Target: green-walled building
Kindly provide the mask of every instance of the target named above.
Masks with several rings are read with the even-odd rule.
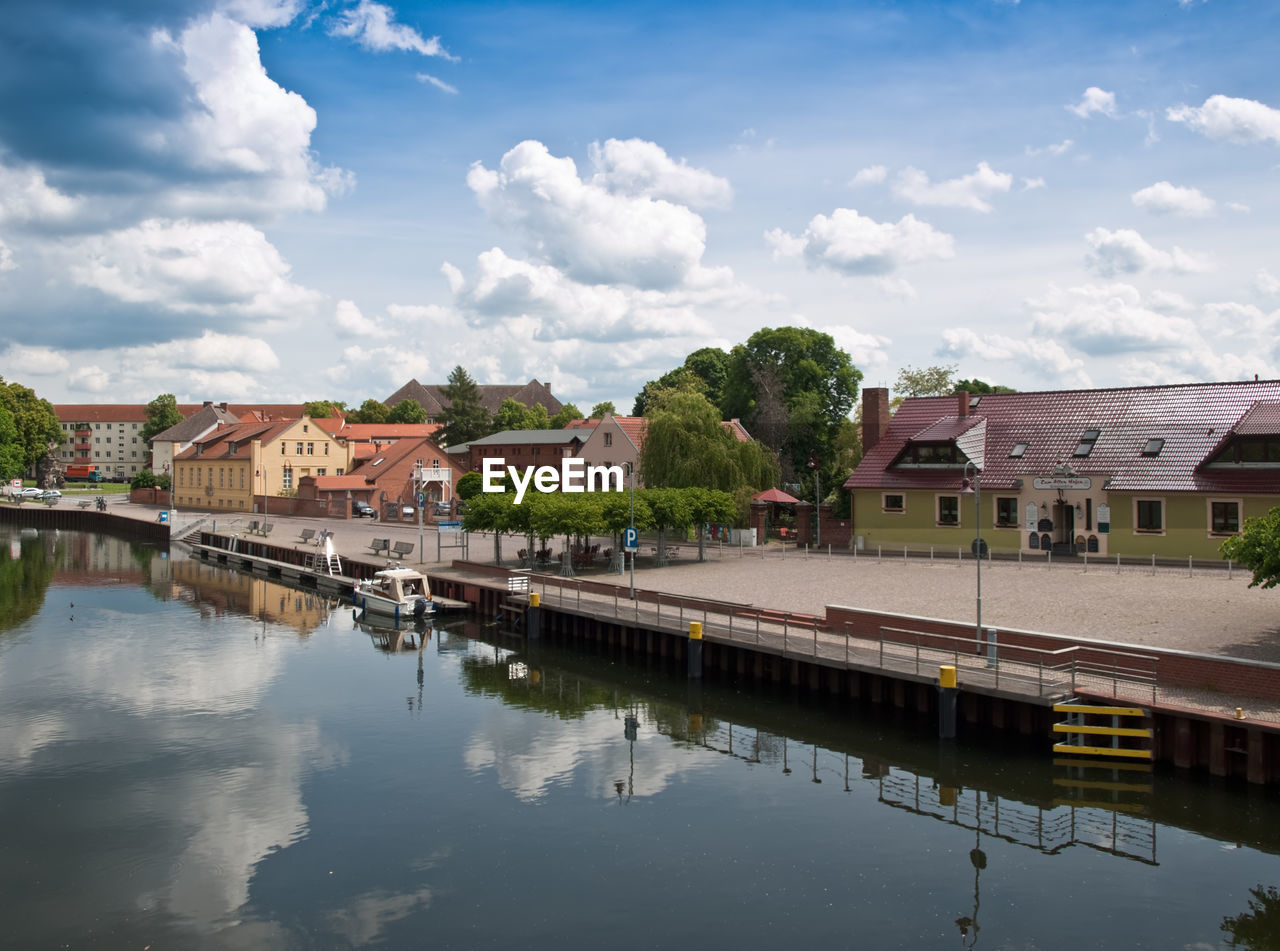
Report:
[[[1280,380],[1128,388],[908,398],[891,418],[887,389],[863,390],[863,460],[844,485],[853,495],[854,536],[863,548],[974,548],[978,535],[977,503],[980,499],[982,544],[994,551],[1038,553],[1217,558],[1222,539],[1239,532],[1245,520],[1280,505]]]

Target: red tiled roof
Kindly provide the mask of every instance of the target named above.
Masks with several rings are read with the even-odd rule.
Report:
[[[362,490],[369,489],[370,483],[362,475],[353,475],[331,476],[313,476],[317,490],[327,491],[350,490]]]
[[[1016,480],[1030,474],[1046,474],[1064,462],[1079,474],[1109,477],[1105,488],[1121,491],[1277,492],[1280,488],[1280,471],[1263,469],[1235,470],[1201,465],[1233,435],[1280,435],[1280,381],[1241,382],[983,395],[968,417],[956,417],[956,396],[905,399],[885,434],[867,454],[845,484],[847,488],[959,488],[963,472],[958,468],[894,468],[892,464],[912,438],[944,439],[947,432],[970,456],[983,461],[983,488],[1013,488]],[[1084,432],[1099,429],[1099,436],[1088,455],[1075,455]],[[985,435],[977,447],[966,445],[977,421],[985,421]],[[1142,454],[1149,440],[1164,440],[1157,456]],[[1018,443],[1027,443],[1021,458],[1009,454]]]

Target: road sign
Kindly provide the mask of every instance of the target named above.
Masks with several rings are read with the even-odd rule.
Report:
[[[626,527],[623,532],[623,548],[629,552],[634,552],[638,551],[638,535],[637,530],[633,527]]]
[[[419,508],[423,507],[425,500],[425,495],[421,492],[416,493],[416,503]]]
[[[436,523],[439,533],[460,533],[462,526],[462,521],[444,521]]]

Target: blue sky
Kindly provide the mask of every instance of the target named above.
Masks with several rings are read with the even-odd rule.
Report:
[[[56,0],[10,10],[0,25],[0,373],[57,402],[145,401],[164,391],[186,400],[382,399],[410,378],[439,383],[460,363],[483,383],[543,381],[584,408],[609,398],[627,412],[638,388],[704,345],[731,347],[761,327],[800,324],[832,333],[872,385],[891,385],[902,366],[955,365],[960,373],[1029,390],[1280,376],[1280,82],[1273,64],[1280,6],[1225,0],[808,4],[431,4],[338,0],[118,0],[94,5]]]

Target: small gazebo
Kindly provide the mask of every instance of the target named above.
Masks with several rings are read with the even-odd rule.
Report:
[[[785,506],[790,514],[794,515],[794,507],[800,500],[780,489],[770,488],[755,495],[752,500],[753,520],[762,541],[767,538],[774,524],[778,521],[777,516],[779,508]],[[786,539],[786,528],[780,528],[782,535]]]

